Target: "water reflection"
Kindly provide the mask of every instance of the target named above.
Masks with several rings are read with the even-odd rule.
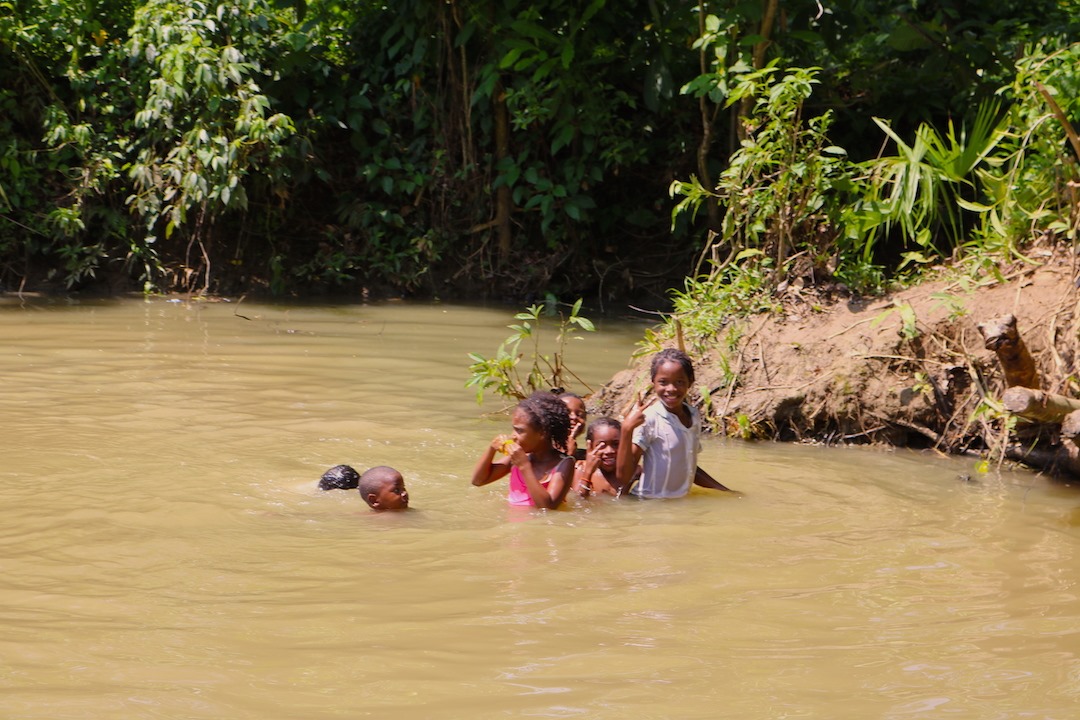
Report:
[[[175,305],[157,300],[0,309],[0,371],[8,381],[0,402],[0,430],[7,439],[1,476],[3,572],[0,688],[6,715],[19,718],[564,717],[1065,717],[1078,693],[1077,494],[1026,473],[978,476],[970,462],[894,453],[706,441],[701,465],[745,495],[737,498],[698,490],[676,502],[574,502],[556,513],[506,507],[504,484],[473,489],[468,478],[481,449],[507,422],[464,390],[468,351],[494,352],[512,311],[448,306],[289,307],[266,305]],[[404,472],[414,508],[402,514],[372,514],[355,493],[316,491],[323,470],[343,461],[361,468],[388,463]],[[568,350],[574,370],[599,383],[624,366],[640,328],[610,322]]]

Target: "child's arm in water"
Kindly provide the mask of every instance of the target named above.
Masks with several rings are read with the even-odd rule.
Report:
[[[591,493],[591,480],[592,474],[595,470],[596,463],[592,463],[592,467],[590,469],[590,460],[588,454],[585,460],[576,462],[571,489],[577,493],[580,497],[588,497]]]
[[[503,458],[498,461],[494,459],[497,452],[506,452],[510,442],[503,434],[494,438],[477,463],[472,476],[472,485],[477,486],[486,485],[507,475],[510,470],[510,462],[508,458]]]
[[[593,492],[593,478],[599,467],[600,462],[600,458],[597,452],[593,451],[587,451],[585,460],[576,462],[575,465],[572,488],[581,497],[589,497]]]
[[[567,456],[562,458],[551,472],[551,477],[546,488],[536,476],[529,455],[519,446],[515,444],[510,449],[510,462],[518,468],[534,505],[539,508],[554,509],[559,507],[563,501],[573,481],[574,461],[572,457]]]
[[[644,410],[656,400],[655,395],[648,403],[644,403],[640,392],[633,406],[621,423],[620,440],[616,463],[616,474],[620,485],[624,488],[628,488],[633,480],[635,472],[641,461],[643,449],[633,442],[633,431],[645,422]]]
[[[694,484],[707,488],[731,492],[730,488],[725,486],[713,478],[709,473],[698,466],[695,471]]]

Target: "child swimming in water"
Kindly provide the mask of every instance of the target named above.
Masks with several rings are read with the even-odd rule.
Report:
[[[699,411],[684,401],[694,381],[694,370],[691,360],[684,352],[668,348],[653,356],[651,367],[653,398],[645,403],[640,396],[623,422],[617,460],[617,473],[622,484],[629,487],[638,463],[642,463],[640,481],[629,490],[632,494],[644,498],[672,498],[686,496],[692,484],[724,491],[730,490],[697,465],[700,443],[701,424]]]
[[[622,493],[623,485],[617,476],[617,454],[620,443],[621,424],[613,418],[601,417],[591,423],[587,429],[585,459],[576,463],[575,474],[572,489],[582,497],[593,495],[603,495],[617,497]]]
[[[337,465],[327,470],[321,477],[319,483],[319,489],[325,491],[336,489],[352,489],[357,487],[360,477],[359,473],[352,466],[341,464],[343,465]]]
[[[570,428],[570,415],[565,404],[551,392],[536,392],[518,404],[511,417],[513,434],[508,437],[501,435],[495,437],[486,449],[475,467],[472,479],[473,486],[483,486],[510,474],[508,498],[510,504],[555,509],[562,503],[572,483],[574,461],[559,449],[566,446]],[[496,453],[504,453],[505,457],[495,459]]]
[[[386,466],[378,466],[365,471],[359,478],[358,489],[361,496],[373,510],[380,511],[403,510],[408,509],[409,497],[402,475],[396,469]]]

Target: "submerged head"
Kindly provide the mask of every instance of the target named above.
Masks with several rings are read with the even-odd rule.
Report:
[[[512,416],[513,439],[525,452],[532,453],[548,447],[565,448],[571,426],[570,413],[566,405],[557,397],[549,392],[538,391],[520,402],[515,409]]]
[[[677,349],[669,348],[661,351],[654,355],[651,364],[651,376],[654,393],[668,410],[675,410],[682,404],[694,381],[694,370],[692,362],[687,354]]]
[[[585,427],[587,420],[587,412],[584,400],[577,394],[570,392],[564,392],[558,395],[559,399],[565,404],[570,414],[571,424],[575,437],[581,434]]]
[[[358,487],[360,476],[356,470],[348,465],[338,465],[331,468],[324,473],[320,479],[319,484],[319,490],[350,489]]]
[[[615,470],[617,454],[620,442],[621,424],[618,420],[607,417],[601,417],[592,422],[589,426],[586,435],[588,452],[596,454],[600,457],[600,467],[606,472],[611,472]]]
[[[408,508],[409,498],[402,475],[396,469],[386,466],[377,466],[366,471],[360,476],[358,489],[360,494],[370,507],[376,511],[393,510],[403,510]]]

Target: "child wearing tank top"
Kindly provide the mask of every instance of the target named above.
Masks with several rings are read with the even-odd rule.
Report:
[[[565,404],[551,392],[537,392],[517,404],[511,419],[513,434],[496,436],[485,450],[474,469],[472,480],[473,486],[483,486],[509,475],[508,501],[514,505],[525,505],[553,509],[561,505],[573,481],[574,461],[558,448],[565,448],[571,425],[570,414]]]

